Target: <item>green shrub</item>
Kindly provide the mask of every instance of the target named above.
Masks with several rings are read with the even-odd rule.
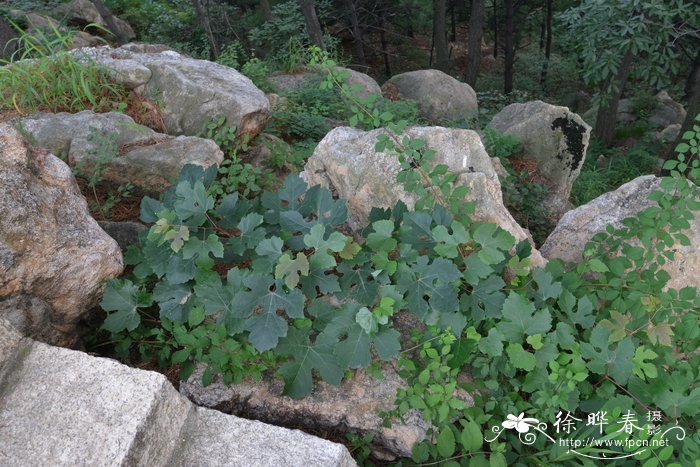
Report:
[[[47,34],[39,31],[32,34],[23,33],[18,40],[20,54],[15,57],[16,61],[6,62],[6,66],[0,68],[0,109],[14,109],[21,113],[31,113],[39,111],[58,112],[62,111],[73,112],[90,109],[100,112],[124,109],[127,90],[122,86],[116,84],[110,79],[108,70],[85,59],[78,60],[75,56],[65,51],[71,39],[71,33],[62,33],[53,26],[52,34]]]

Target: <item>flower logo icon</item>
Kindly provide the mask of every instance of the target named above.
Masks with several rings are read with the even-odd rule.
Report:
[[[507,420],[502,422],[502,426],[507,429],[511,429],[515,428],[519,433],[527,433],[531,427],[535,426],[539,423],[539,419],[529,418],[524,418],[525,413],[521,413],[517,416],[510,414],[507,415]]]

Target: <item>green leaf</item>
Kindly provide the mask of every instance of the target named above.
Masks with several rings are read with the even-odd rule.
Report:
[[[156,222],[159,218],[159,213],[165,209],[164,205],[161,202],[146,196],[141,200],[140,207],[140,215],[139,219],[143,222],[148,224]]]
[[[332,352],[333,346],[329,343],[311,345],[309,339],[309,330],[290,328],[286,337],[280,340],[276,352],[283,355],[289,355],[293,360],[286,363],[277,371],[285,381],[284,394],[296,399],[300,399],[310,393],[313,386],[312,371],[317,370],[324,381],[335,385],[340,384],[343,376],[343,372],[336,362],[335,357]]]
[[[125,330],[132,331],[140,324],[140,317],[137,310],[141,307],[148,307],[151,303],[150,298],[141,298],[139,288],[129,280],[119,281],[113,280],[108,282],[100,306],[106,311],[115,313],[109,313],[102,326],[102,328],[110,332],[115,333]]]
[[[478,253],[479,258],[487,264],[497,264],[506,259],[504,253],[515,246],[515,239],[510,233],[502,229],[495,224],[491,223],[477,223],[473,235],[474,240],[482,246]]]
[[[356,313],[355,320],[365,332],[369,335],[373,335],[378,331],[379,327],[378,323],[375,317],[371,311],[367,307],[363,307]]]
[[[595,258],[588,260],[588,267],[589,267],[591,271],[596,272],[602,273],[610,271],[609,270],[609,268],[600,260],[596,258]]]
[[[183,221],[191,221],[187,224],[198,226],[202,225],[206,220],[205,213],[214,208],[214,199],[208,195],[204,184],[200,181],[195,182],[194,184],[184,181],[178,184],[175,191],[176,197],[173,207],[179,218]]]
[[[269,273],[273,265],[277,263],[282,254],[283,242],[279,237],[274,236],[263,240],[255,247],[255,252],[258,256],[252,263],[252,269],[261,274],[265,274]]]
[[[547,308],[536,311],[534,304],[522,296],[514,292],[510,292],[509,296],[505,301],[503,307],[503,320],[497,324],[497,328],[506,338],[509,342],[522,342],[525,335],[544,334],[548,332],[551,328],[551,315]]]
[[[657,366],[653,363],[646,362],[648,360],[652,360],[658,357],[658,354],[651,350],[646,348],[642,345],[636,349],[633,360],[635,364],[633,371],[635,375],[644,380],[648,378],[652,379],[658,376]]]
[[[324,240],[325,226],[318,224],[311,228],[310,233],[304,236],[304,243],[306,247],[315,249],[312,262],[314,267],[321,269],[327,269],[337,266],[336,259],[327,252],[330,251],[334,253],[338,253],[344,250],[348,238],[339,232],[334,232],[329,235],[328,239]]]
[[[290,289],[294,288],[299,284],[300,275],[306,276],[309,272],[309,262],[305,255],[301,252],[299,252],[294,260],[286,253],[279,258],[279,262],[275,269],[275,279],[283,279],[286,286]]]
[[[491,357],[498,357],[502,355],[503,349],[503,342],[506,338],[495,328],[491,328],[486,338],[481,339],[478,343],[478,347],[480,351],[487,355]]]
[[[529,352],[525,351],[521,344],[517,343],[512,343],[507,346],[506,350],[510,363],[516,368],[522,369],[526,371],[532,371],[536,365],[535,355]]]
[[[350,327],[347,337],[335,346],[334,353],[341,368],[366,368],[369,364],[371,360],[370,349],[370,337],[359,324]]]
[[[552,274],[544,269],[538,269],[533,273],[533,277],[538,286],[538,290],[544,300],[552,298],[557,298],[562,292],[563,289],[560,282],[554,282]]]
[[[163,238],[167,241],[171,241],[170,247],[176,253],[180,251],[186,241],[189,240],[189,236],[190,232],[188,226],[180,226],[178,230],[172,229],[166,232]]]
[[[600,324],[611,332],[609,339],[612,342],[616,342],[622,340],[627,335],[626,328],[627,324],[629,324],[631,320],[629,313],[622,314],[615,310],[611,310],[611,317],[613,321],[606,319],[601,320]]]
[[[237,226],[239,232],[239,236],[231,238],[228,243],[231,251],[237,255],[243,255],[247,250],[256,248],[263,240],[266,234],[265,229],[257,227],[263,223],[263,216],[256,213],[249,213],[241,219]]]
[[[610,345],[609,340],[610,332],[601,325],[597,325],[591,333],[590,342],[582,342],[580,345],[582,357],[589,360],[586,365],[592,372],[603,375],[608,374],[619,384],[626,384],[632,373],[634,366],[633,359],[635,351],[634,346],[630,337],[625,338],[614,348]]]
[[[184,284],[171,284],[166,281],[162,281],[157,283],[153,289],[153,299],[158,303],[160,311],[160,317],[165,318],[178,324],[184,323],[187,319],[187,314],[185,310],[185,305],[192,294],[192,289],[188,286]]]
[[[454,454],[456,447],[454,433],[449,425],[443,427],[439,434],[437,438],[437,443],[438,453],[444,458],[450,457]]]
[[[210,234],[204,242],[197,237],[192,237],[184,246],[182,253],[183,259],[198,258],[209,258],[210,254],[217,258],[222,258],[224,253],[223,245],[219,240],[218,236],[214,234]]]
[[[394,230],[394,222],[390,220],[382,220],[372,223],[372,228],[374,231],[367,236],[366,243],[369,247],[375,250],[389,252],[396,248],[398,242],[392,238]]]
[[[463,423],[464,427],[460,436],[460,442],[465,452],[470,452],[479,450],[483,443],[483,435],[479,426],[474,421],[470,421]]]

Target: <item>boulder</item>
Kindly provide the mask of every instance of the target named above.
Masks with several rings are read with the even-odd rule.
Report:
[[[256,166],[261,166],[274,155],[276,160],[283,164],[280,168],[286,168],[294,171],[298,171],[286,161],[292,156],[293,147],[280,138],[274,135],[266,133],[261,133],[248,147],[248,149],[239,154],[242,160]]]
[[[123,270],[122,256],[117,243],[104,232],[90,216],[87,205],[67,165],[52,154],[30,148],[17,130],[9,124],[0,124],[0,316],[8,315],[36,337],[48,342],[61,345],[71,345],[76,341],[75,326],[88,310],[97,304],[101,297],[103,279],[118,277]]]
[[[355,86],[359,89],[359,97],[365,98],[369,95],[374,95],[381,96],[382,92],[380,87],[374,79],[368,75],[348,68],[337,67],[337,71],[346,71],[349,75],[345,82],[352,87]]]
[[[146,127],[137,124],[128,116],[114,112],[98,114],[88,110],[75,114],[61,113],[57,114],[41,113],[20,119],[18,124],[31,138],[34,143],[67,160],[71,166],[90,170],[88,165],[98,163],[102,165],[100,178],[117,184],[132,183],[145,193],[156,194],[166,191],[177,177],[185,164],[196,164],[205,168],[223,162],[223,153],[213,141],[197,137],[180,136],[176,137],[157,133]]]
[[[328,133],[315,149],[314,153],[307,161],[302,176],[310,186],[320,184],[347,200],[349,215],[348,223],[355,230],[366,225],[372,207],[392,208],[399,199],[412,209],[417,198],[415,194],[406,192],[395,178],[401,168],[396,155],[386,152],[376,152],[375,147],[378,134],[386,134],[387,130],[381,129],[368,132],[348,127],[339,127]],[[406,131],[407,136],[425,141],[429,147],[437,151],[434,164],[445,164],[454,171],[464,171],[459,178],[459,183],[470,187],[467,199],[476,202],[473,219],[477,221],[493,222],[512,234],[519,241],[529,238],[527,233],[513,218],[503,203],[500,183],[493,165],[477,133],[470,130],[435,127],[414,127]],[[542,264],[542,258],[533,247],[533,264]]]
[[[652,98],[651,96],[640,98],[627,98],[619,100],[616,119],[618,124],[621,123],[632,124],[642,119],[642,115],[646,115],[646,122],[652,129],[659,130],[675,124],[682,124],[686,116],[686,111],[680,103],[674,101],[666,91],[660,91],[657,95]]]
[[[94,24],[109,29],[106,21],[95,6],[90,0],[74,0],[59,7],[60,12],[63,13],[67,21],[71,24],[75,24],[82,27],[90,24]],[[121,33],[126,40],[134,39],[136,35],[132,28],[126,21],[114,16],[114,20]]]
[[[265,377],[259,382],[248,382],[227,386],[218,377],[206,388],[201,383],[202,368],[198,369],[188,380],[180,384],[180,392],[198,405],[219,410],[231,414],[242,414],[267,423],[299,427],[314,430],[320,429],[343,433],[375,433],[373,448],[390,457],[410,457],[412,445],[423,440],[430,425],[425,422],[419,411],[411,411],[406,415],[404,424],[397,422],[390,428],[383,427],[379,412],[393,410],[397,389],[406,387],[406,383],[388,363],[382,366],[382,378],[378,380],[363,370],[358,370],[355,375],[337,386],[319,382],[314,392],[299,401],[282,395],[283,383],[279,378]],[[464,393],[464,399],[469,405],[473,405],[473,400]]]
[[[81,49],[73,52],[85,60],[92,60],[114,70],[112,76],[118,83],[123,83],[142,96],[160,104],[166,132],[172,135],[199,135],[213,116],[225,116],[227,125],[236,127],[239,134],[247,134],[253,137],[263,130],[269,115],[269,103],[264,93],[253,84],[251,80],[232,68],[208,61],[189,58],[170,50],[157,53],[146,53],[134,52],[135,47],[130,46],[116,49],[106,47]]]
[[[420,115],[434,123],[441,123],[445,121],[466,117],[476,117],[478,113],[478,105],[475,91],[467,84],[461,82],[439,70],[428,69],[408,72],[396,75],[386,82],[382,89],[396,87],[401,98],[418,101]]]
[[[656,128],[665,128],[671,125],[683,123],[687,113],[683,106],[672,99],[666,91],[661,91],[655,96],[656,102],[656,107],[648,119],[649,123]]]
[[[569,195],[572,187],[582,168],[590,137],[591,128],[582,118],[565,107],[551,105],[541,101],[534,101],[521,104],[512,104],[506,107],[492,119],[490,126],[503,133],[517,137],[523,148],[523,157],[537,161],[537,173],[551,183],[549,195],[545,202],[553,218],[557,219],[570,209]]]
[[[605,194],[565,214],[540,249],[542,255],[548,259],[559,258],[566,262],[580,260],[586,243],[597,233],[605,231],[607,225],[611,224],[617,228],[622,227],[622,222],[625,218],[632,217],[641,211],[657,203],[648,200],[649,193],[660,188],[661,179],[652,175],[639,177],[623,185],[616,190]],[[684,232],[692,242],[690,246],[676,245],[677,254],[674,261],[666,264],[663,268],[672,276],[668,286],[677,289],[688,286],[700,287],[700,216],[696,211],[694,220],[690,222],[691,228]]]

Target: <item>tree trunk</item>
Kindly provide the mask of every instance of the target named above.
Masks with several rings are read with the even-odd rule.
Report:
[[[492,0],[493,10],[493,22],[494,42],[493,57],[496,58],[498,57],[499,44],[498,39],[498,35],[499,23],[498,19],[497,0]]]
[[[261,11],[262,15],[266,22],[267,21],[272,21],[273,17],[271,9],[269,2],[269,0],[260,0],[259,3],[259,7]]]
[[[360,27],[356,9],[355,6],[355,0],[344,0],[346,10],[351,23],[351,28],[354,41],[356,58],[358,64],[364,67],[366,66],[366,61],[364,51],[362,36],[362,32]]]
[[[299,0],[302,11],[306,24],[308,34],[311,42],[319,47],[323,50],[325,50],[325,46],[322,33],[315,6],[315,0]]]
[[[192,0],[198,20],[205,32],[210,46],[210,59],[215,60],[218,58],[219,54],[218,46],[210,24],[208,12],[205,3],[206,0]]]
[[[457,37],[456,26],[457,17],[456,12],[456,0],[451,0],[450,5],[451,27],[450,37],[450,41],[455,42]]]
[[[547,77],[550,58],[551,54],[552,38],[553,3],[553,0],[546,0],[546,11],[545,32],[545,45],[544,49],[545,55],[543,63],[540,81],[540,84],[544,90]]]
[[[695,123],[695,118],[700,112],[700,49],[694,60],[692,68],[687,80],[685,88],[687,103],[686,110],[687,114],[677,138],[673,145],[669,149],[669,153],[665,155],[667,159],[675,153],[675,147],[683,141],[682,136],[685,132],[689,131]]]
[[[433,0],[433,33],[436,58],[436,68],[447,73],[449,70],[449,60],[447,39],[446,32],[446,0]]]
[[[385,22],[386,10],[385,4],[382,3],[380,13],[380,38],[382,54],[384,59],[385,73],[387,77],[391,77],[392,73],[389,54],[388,49],[388,42],[386,37],[385,28],[386,20]]]
[[[471,11],[469,21],[468,52],[468,60],[465,78],[466,83],[473,87],[475,86],[477,80],[481,58],[481,44],[483,35],[485,15],[485,0],[472,0]]]
[[[509,95],[513,90],[513,78],[514,68],[516,39],[515,36],[515,7],[514,0],[504,0],[506,13],[505,22],[505,52],[504,89],[504,93]]]
[[[594,130],[594,134],[600,141],[606,145],[610,145],[613,141],[615,134],[615,129],[617,117],[617,112],[619,101],[622,95],[632,67],[633,55],[630,48],[626,53],[619,68],[615,81],[617,89],[610,93],[609,89],[610,81],[605,83],[603,89],[608,95],[604,105],[601,105],[598,111]]]
[[[126,43],[126,38],[122,30],[117,23],[112,13],[102,0],[92,0],[92,2],[99,13],[105,21],[109,29],[114,35],[116,37],[116,41],[118,45],[122,45]]]

